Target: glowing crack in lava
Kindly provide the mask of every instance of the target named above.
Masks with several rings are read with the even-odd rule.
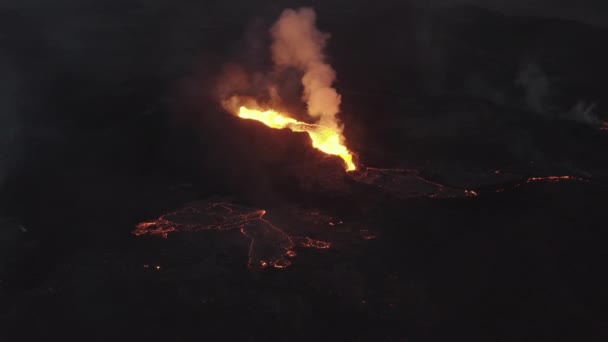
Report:
[[[270,109],[263,111],[240,106],[238,114],[240,118],[259,121],[272,128],[279,129],[287,128],[295,132],[306,132],[311,139],[313,147],[329,155],[339,156],[344,162],[347,171],[355,171],[356,167],[353,161],[353,155],[343,143],[344,138],[340,132],[329,127],[315,124],[311,124],[298,121],[286,115]]]
[[[221,231],[238,230],[250,239],[250,244],[248,258],[248,268],[253,269],[260,269],[269,266],[280,268],[288,267],[291,263],[287,258],[296,256],[295,247],[322,249],[330,248],[331,243],[304,237],[290,235],[264,218],[266,211],[239,206],[225,202],[217,203],[195,203],[186,207],[163,215],[154,220],[139,223],[133,232],[135,236],[149,235],[167,238],[169,233],[178,232],[193,232],[214,230]]]
[[[586,181],[588,180],[582,178],[573,176],[566,175],[564,176],[539,176],[529,177],[526,179],[526,183],[539,182],[550,182],[573,181]]]

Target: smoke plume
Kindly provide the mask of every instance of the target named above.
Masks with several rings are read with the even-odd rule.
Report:
[[[336,117],[339,110],[341,98],[332,84],[335,80],[336,74],[330,65],[326,63],[323,50],[329,36],[319,31],[315,26],[316,14],[312,8],[302,8],[298,10],[287,9],[283,12],[278,20],[271,29],[273,43],[271,47],[272,56],[276,67],[280,69],[288,67],[296,68],[304,73],[301,81],[304,87],[303,98],[307,105],[307,111],[311,116],[319,119],[319,124],[335,129],[342,129]]]

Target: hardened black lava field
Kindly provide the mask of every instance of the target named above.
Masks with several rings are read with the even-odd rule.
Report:
[[[606,206],[608,202],[607,113],[608,55],[607,7],[601,2],[564,6],[546,1],[308,1],[105,1],[26,1],[0,4],[0,340],[131,341],[598,341],[608,338],[605,310]],[[352,154],[356,169],[347,171],[343,160],[313,147],[308,133],[273,127],[262,120],[244,120],[226,106],[228,98],[264,109],[277,109],[304,127],[329,127]],[[300,21],[301,26],[280,26],[280,18]]]

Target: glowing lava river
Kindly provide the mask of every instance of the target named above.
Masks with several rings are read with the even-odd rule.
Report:
[[[344,161],[347,171],[352,171],[356,170],[356,166],[353,161],[353,154],[344,144],[344,139],[341,133],[337,130],[325,126],[301,122],[271,109],[263,111],[249,108],[242,106],[239,108],[238,117],[245,119],[249,119],[259,121],[272,128],[279,129],[288,128],[295,132],[307,132],[311,139],[313,147],[327,154],[338,156]]]

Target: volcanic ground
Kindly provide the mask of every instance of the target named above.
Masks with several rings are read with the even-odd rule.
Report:
[[[332,34],[326,51],[338,75],[347,146],[356,153],[357,171],[346,172],[341,160],[313,149],[307,134],[275,129],[228,114],[212,94],[216,74],[248,40],[241,38],[255,8],[233,11],[218,5],[202,10],[192,3],[175,12],[175,21],[159,23],[151,13],[122,15],[142,19],[141,25],[97,30],[97,43],[77,51],[86,59],[48,58],[43,65],[32,54],[59,55],[54,44],[32,44],[48,38],[31,25],[8,43],[8,60],[26,76],[24,92],[36,95],[26,105],[14,140],[16,160],[6,166],[0,199],[0,335],[3,341],[73,340],[270,341],[513,341],[596,340],[607,336],[606,317],[602,314],[604,291],[606,207],[608,199],[608,132],[601,129],[605,119],[606,52],[596,49],[608,43],[607,29],[567,20],[508,15],[469,7],[431,9],[401,5],[390,11],[381,5],[344,7],[334,3],[316,5],[320,28]],[[260,18],[275,16],[284,7],[267,3],[258,10]],[[114,79],[94,65],[98,62],[123,75]],[[196,10],[211,14],[199,31]],[[250,26],[248,33],[266,27],[262,18]],[[127,35],[128,39],[115,46],[110,40]],[[103,52],[116,59],[102,63]],[[255,54],[244,58],[255,65]],[[191,42],[197,31],[201,42]]]

